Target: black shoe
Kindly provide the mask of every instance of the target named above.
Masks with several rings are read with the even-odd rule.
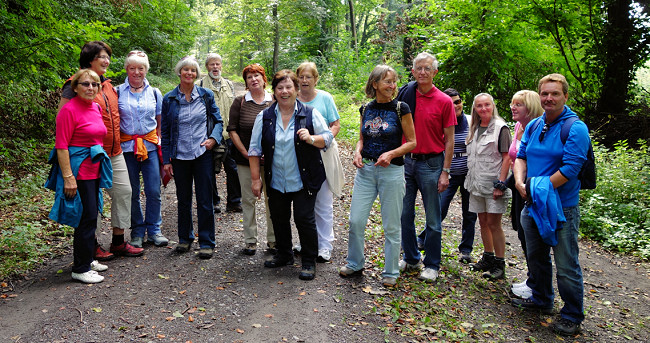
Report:
[[[301,271],[299,275],[299,279],[304,280],[313,280],[315,276],[315,266],[311,265],[313,266],[303,266]]]
[[[482,274],[482,276],[490,281],[494,281],[505,278],[505,262],[503,259],[499,260],[495,259],[491,268],[486,272]]]
[[[491,254],[483,253],[482,257],[478,262],[471,266],[472,270],[477,271],[484,271],[484,272],[489,270],[491,269],[494,262],[495,257]]]
[[[248,243],[244,249],[242,251],[243,254],[246,255],[250,256],[255,255],[256,251],[256,248],[257,244],[255,243]]]
[[[267,242],[267,252],[272,255],[276,255],[277,253],[276,243],[274,242]]]
[[[553,314],[553,306],[547,307],[540,306],[533,302],[532,298],[528,298],[522,299],[518,298],[514,298],[510,301],[512,305],[521,309],[535,311],[539,311],[543,314],[547,314],[548,315]]]
[[[243,211],[243,210],[240,204],[236,204],[232,205],[228,204],[226,207],[226,211],[228,212],[235,213],[239,213]]]
[[[184,253],[189,251],[192,243],[191,242],[189,243],[178,243],[176,247],[175,246],[175,251],[179,253]]]
[[[565,336],[572,336],[577,334],[581,332],[581,324],[573,322],[565,318],[561,318],[553,324],[553,331],[558,334]]]
[[[468,264],[473,263],[472,257],[471,256],[469,252],[461,252],[461,255],[458,261],[464,264]]]
[[[291,265],[295,262],[293,258],[285,259],[280,258],[276,256],[271,260],[265,261],[264,263],[264,267],[271,268],[275,268],[282,267],[287,265]]]
[[[213,208],[214,213],[218,213],[217,214],[221,213],[221,209],[220,209],[219,205],[214,205]]]
[[[212,248],[200,248],[198,255],[199,258],[202,259],[210,259],[213,255],[214,249]]]

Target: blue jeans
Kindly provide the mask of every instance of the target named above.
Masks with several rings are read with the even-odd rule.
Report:
[[[132,190],[131,205],[131,238],[140,237],[144,237],[146,232],[150,237],[161,232],[160,226],[162,221],[161,212],[161,192],[160,185],[161,181],[159,160],[157,151],[149,151],[147,159],[141,162],[137,160],[133,152],[124,153],[124,157],[127,167]],[[144,185],[144,190],[146,198],[145,215],[143,216],[140,199],[140,174],[141,172]]]
[[[462,233],[461,242],[458,247],[458,250],[462,253],[470,254],[472,252],[475,233],[475,225],[477,218],[477,214],[469,211],[469,201],[470,193],[464,186],[466,175],[450,175],[448,188],[441,194],[441,221],[446,218],[450,204],[457,191],[460,190],[462,203]]]
[[[172,163],[178,203],[178,229],[179,243],[190,243],[194,241],[193,225],[192,220],[192,188],[193,182],[195,187],[195,194],[197,205],[198,229],[198,238],[200,248],[215,248],[215,226],[213,209],[212,204],[212,185],[214,181],[214,169],[211,151],[206,151],[203,155],[193,160],[184,160],[172,159]]]
[[[414,160],[409,157],[405,158],[405,169],[406,193],[403,199],[403,209],[401,217],[402,245],[404,253],[404,261],[410,264],[417,264],[421,258],[419,249],[418,251],[415,224],[415,201],[418,190],[421,192],[426,218],[424,248],[425,252],[424,267],[439,270],[441,255],[441,218],[440,195],[438,191],[438,180],[441,173],[445,155],[441,153],[426,160]]]
[[[552,267],[550,249],[553,249],[556,268],[556,274],[559,294],[564,302],[564,306],[560,312],[561,316],[573,322],[580,323],[584,320],[583,301],[584,290],[582,272],[578,257],[579,253],[578,240],[580,216],[579,207],[575,206],[562,209],[567,220],[557,232],[558,244],[554,248],[543,242],[533,218],[529,216],[527,207],[521,212],[521,223],[524,230],[527,248],[529,273],[533,276],[533,281],[529,279],[527,284],[532,290],[532,300],[538,305],[547,307],[552,306],[554,298],[552,279]]]
[[[405,191],[404,174],[404,167],[391,164],[387,167],[377,167],[372,164],[365,164],[362,168],[357,169],[355,178],[350,210],[347,267],[355,271],[364,268],[365,260],[364,253],[365,231],[370,211],[378,195],[380,200],[382,222],[385,239],[385,245],[384,249],[385,257],[384,270],[382,274],[385,277],[399,277],[400,225],[399,219],[402,211],[402,202]]]

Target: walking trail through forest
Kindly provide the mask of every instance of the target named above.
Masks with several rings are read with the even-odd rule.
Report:
[[[277,269],[263,268],[263,261],[271,256],[266,252],[264,209],[258,201],[259,246],[256,256],[246,256],[239,253],[244,246],[240,212],[215,214],[217,250],[211,260],[199,260],[196,249],[186,254],[176,254],[173,249],[177,240],[175,191],[173,181],[163,192],[163,232],[171,241],[169,247],[159,248],[147,244],[145,256],[137,258],[122,257],[105,263],[109,266],[104,283],[90,285],[73,282],[70,277],[72,252],[47,261],[43,266],[19,279],[3,281],[0,302],[0,342],[363,342],[474,341],[553,342],[561,339],[550,331],[549,323],[556,317],[521,312],[509,304],[508,291],[511,281],[525,278],[525,264],[516,234],[511,228],[507,216],[503,221],[507,239],[507,280],[489,284],[457,261],[456,246],[459,242],[460,200],[455,198],[444,226],[442,275],[434,285],[425,285],[412,275],[404,276],[394,291],[381,287],[381,256],[376,253],[384,243],[381,235],[369,234],[366,249],[367,259],[365,276],[355,279],[341,279],[336,271],[344,264],[347,247],[347,221],[354,175],[351,148],[342,144],[341,156],[346,172],[345,196],[334,201],[336,239],[331,263],[318,264],[315,280],[308,282],[298,280],[299,264]],[[583,324],[583,334],[562,339],[566,341],[591,342],[650,341],[648,326],[650,318],[650,267],[635,258],[611,254],[590,241],[580,240],[580,258],[584,273],[586,320]],[[463,322],[457,332],[465,333],[456,338],[436,328],[436,322],[447,317],[431,314],[432,324],[410,327],[408,318],[420,315],[411,308],[390,312],[385,306],[391,296],[394,304],[411,296],[421,287],[437,290],[441,296],[427,300],[440,305],[439,311],[451,312]],[[100,243],[108,248],[111,235],[109,221],[105,221],[97,232]],[[477,224],[474,259],[480,254],[480,231]],[[368,227],[380,225],[379,215],[374,211]],[[220,194],[225,195],[225,175],[219,174]],[[459,295],[460,299],[453,307],[443,300]],[[423,211],[418,209],[418,223],[423,221]],[[561,301],[557,295],[555,309],[561,308]]]

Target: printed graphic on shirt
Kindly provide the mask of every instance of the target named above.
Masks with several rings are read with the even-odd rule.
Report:
[[[376,136],[380,134],[380,129],[385,130],[388,128],[389,124],[386,122],[380,117],[376,117],[371,120],[366,121],[363,128],[367,129],[367,134],[372,136]]]

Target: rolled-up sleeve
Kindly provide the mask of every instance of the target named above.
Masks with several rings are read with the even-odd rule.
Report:
[[[261,139],[262,129],[262,125],[263,111],[259,111],[261,112],[256,116],[254,124],[252,131],[252,134],[248,152],[248,156],[254,156],[261,157],[262,155]]]
[[[324,139],[325,145],[324,152],[329,147],[334,137],[329,127],[324,118],[321,114],[317,109],[313,109],[312,114],[312,122],[314,129],[314,134],[321,135]]]

